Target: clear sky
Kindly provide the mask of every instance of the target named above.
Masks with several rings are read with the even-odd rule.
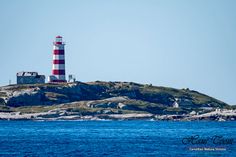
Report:
[[[56,35],[62,35],[66,43],[66,74],[76,74],[77,80],[86,82],[99,80],[108,81],[129,81],[141,83],[151,83],[158,86],[165,86],[177,88],[189,88],[206,94],[231,104],[236,104],[236,0],[230,0],[110,0],[0,0],[0,52],[1,56],[0,67],[0,85],[7,85],[10,78],[14,84],[16,81],[16,73],[20,71],[36,71],[47,76],[51,73],[52,63],[52,43]]]

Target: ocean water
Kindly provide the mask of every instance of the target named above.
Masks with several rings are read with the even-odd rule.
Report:
[[[236,122],[174,122],[152,121],[0,121],[0,156],[136,156],[209,156],[236,156]]]

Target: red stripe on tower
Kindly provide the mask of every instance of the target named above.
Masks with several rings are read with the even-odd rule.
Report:
[[[65,45],[63,41],[61,36],[57,36],[55,40],[55,42],[53,42],[53,63],[52,74],[49,78],[49,82],[66,82],[65,71],[65,54],[64,45]]]
[[[57,55],[57,54],[61,54],[64,55],[64,50],[54,50],[53,53]]]
[[[65,70],[54,70],[51,72],[55,75],[65,75]]]
[[[53,60],[53,64],[65,64],[65,61],[63,60]]]

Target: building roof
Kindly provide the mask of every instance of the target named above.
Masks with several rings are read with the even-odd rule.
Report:
[[[39,74],[36,72],[27,72],[21,71],[23,72],[19,72],[18,71],[17,76],[37,76]]]

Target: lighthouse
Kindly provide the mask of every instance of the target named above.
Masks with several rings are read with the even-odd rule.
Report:
[[[49,76],[49,82],[55,83],[60,82],[66,82],[65,69],[65,48],[64,50],[65,43],[63,41],[61,36],[56,36],[56,38],[54,42],[53,43],[53,58],[52,71],[52,75]]]

